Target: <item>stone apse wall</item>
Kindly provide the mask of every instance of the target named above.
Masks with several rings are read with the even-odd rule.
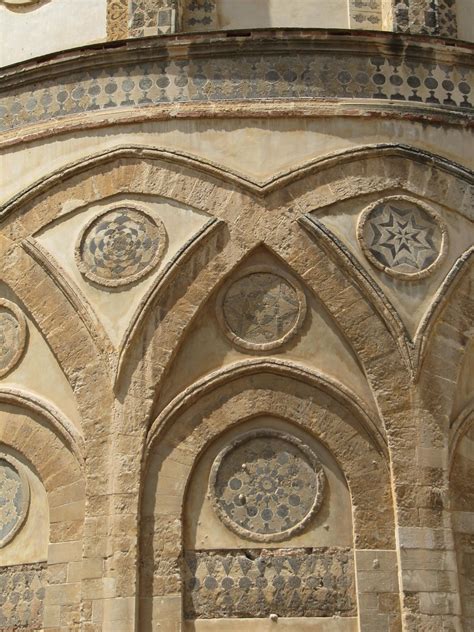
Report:
[[[0,630],[214,632],[306,632],[466,632],[474,627],[474,475],[472,229],[474,189],[472,143],[472,46],[404,34],[271,30],[247,34],[182,34],[93,47],[3,69],[0,74],[2,200],[0,219]]]

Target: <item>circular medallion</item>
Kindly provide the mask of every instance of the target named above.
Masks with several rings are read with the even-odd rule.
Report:
[[[445,254],[447,243],[447,232],[439,217],[429,207],[402,196],[397,196],[380,201],[366,209],[359,220],[358,231],[359,242],[368,260],[376,267],[391,275],[409,279],[421,278],[430,273],[439,263]]]
[[[325,480],[324,471],[315,453],[298,439],[284,433],[268,430],[248,433],[222,451],[216,459],[212,467],[209,486],[209,495],[215,510],[225,524],[235,532],[244,537],[263,542],[280,541],[286,539],[302,530],[321,505]]]
[[[19,308],[13,303],[4,299],[0,299],[0,377],[6,374],[16,366],[22,355],[26,345],[27,326],[25,317]]]
[[[257,267],[244,270],[239,276],[231,278],[224,286],[219,295],[217,306],[217,317],[227,336],[236,344],[247,349],[266,350],[280,346],[294,335],[303,321],[306,313],[306,303],[304,293],[297,282],[287,274],[269,267]]]
[[[78,267],[84,276],[98,284],[113,287],[130,284],[146,275],[159,263],[167,243],[167,235],[163,224],[136,208],[127,205],[108,210],[88,223],[82,233],[76,248],[76,259]]]
[[[26,477],[22,470],[22,466],[12,457],[0,454],[0,547],[5,546],[16,534],[23,524],[26,516],[29,504],[29,485]]]

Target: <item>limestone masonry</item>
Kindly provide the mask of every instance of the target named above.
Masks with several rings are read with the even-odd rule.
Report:
[[[474,628],[474,296],[473,288],[474,144],[474,0],[0,0],[0,632],[472,632]]]

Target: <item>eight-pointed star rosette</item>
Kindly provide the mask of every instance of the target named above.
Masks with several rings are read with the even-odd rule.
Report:
[[[228,338],[237,345],[246,349],[262,351],[279,347],[294,336],[304,321],[306,310],[306,301],[303,289],[295,279],[281,270],[270,266],[253,266],[242,270],[227,281],[219,294],[217,302],[217,318]]]
[[[446,228],[434,211],[426,205],[403,196],[396,196],[377,202],[366,209],[361,216],[358,227],[358,238],[365,255],[372,264],[387,273],[401,278],[410,279],[422,278],[428,274],[438,265],[445,254],[447,243]]]

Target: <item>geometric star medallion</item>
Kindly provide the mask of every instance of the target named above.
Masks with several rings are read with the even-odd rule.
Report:
[[[429,273],[439,261],[444,252],[446,239],[445,231],[438,218],[428,209],[407,199],[399,197],[385,200],[370,207],[364,212],[359,223],[358,236],[364,253],[372,264],[390,274],[406,278],[418,278]]]

